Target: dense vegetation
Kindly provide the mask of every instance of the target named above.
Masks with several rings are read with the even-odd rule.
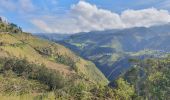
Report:
[[[140,99],[157,100],[169,100],[170,98],[170,94],[169,96],[170,90],[170,57],[166,58],[158,59],[153,58],[142,60],[143,61],[137,60],[131,60],[134,64],[135,68],[134,66],[132,69],[125,73],[124,78],[125,79],[132,85],[134,85],[136,92],[136,98]]]
[[[21,60],[13,59],[9,59],[5,61],[4,60],[4,65],[2,67],[2,73],[5,73],[7,71],[11,71],[15,73],[16,75],[21,77],[21,76],[27,79],[31,79],[36,80],[46,85],[48,85],[50,90],[56,89],[58,88],[62,88],[62,87],[64,84],[63,80],[64,80],[60,74],[59,72],[55,72],[54,70],[51,70],[42,65],[31,64],[25,59]]]
[[[0,60],[1,70],[0,76],[1,80],[0,82],[3,86],[1,89],[1,93],[11,93],[9,94],[17,93],[18,95],[22,95],[24,94],[37,92],[38,93],[43,93],[53,91],[54,93],[54,97],[57,99],[64,99],[84,100],[89,99],[93,100],[94,99],[98,100],[105,99],[117,99],[117,100],[121,99],[128,100],[134,96],[134,87],[129,84],[121,78],[116,81],[117,85],[115,89],[109,88],[111,87],[99,85],[92,83],[87,84],[86,82],[81,79],[81,81],[74,82],[75,79],[71,80],[66,80],[68,79],[61,76],[61,75],[53,70],[48,69],[43,65],[38,65],[31,63],[30,63],[25,59],[21,59],[21,60],[14,58],[10,58],[12,59],[5,58],[7,59],[2,59]],[[5,83],[1,82],[5,81]],[[77,76],[73,77],[76,78],[76,77]]]

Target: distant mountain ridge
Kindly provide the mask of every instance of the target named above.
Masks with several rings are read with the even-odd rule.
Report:
[[[53,41],[59,41],[64,40],[71,36],[71,34],[66,34],[52,33],[35,33],[34,35],[39,37],[47,39]],[[47,34],[48,34],[48,35],[47,36]]]
[[[135,57],[139,58],[152,57],[166,56],[170,51],[170,44],[169,46],[170,40],[170,24],[164,24],[166,25],[161,25],[149,27],[150,28],[142,27],[137,27],[119,30],[94,31],[92,32],[84,32],[71,35],[66,38],[62,40],[52,40],[54,41],[64,45],[83,57],[94,62],[97,66],[105,75],[109,80],[113,80],[114,79],[119,75],[128,69],[130,65],[129,66],[128,59],[131,58]],[[50,40],[52,39],[44,37],[42,37]],[[47,37],[50,34],[46,34]],[[112,73],[113,69],[115,71]]]

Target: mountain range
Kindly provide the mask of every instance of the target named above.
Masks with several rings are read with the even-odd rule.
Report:
[[[163,57],[167,56],[168,52],[170,52],[170,24],[166,24],[164,25],[159,25],[146,28],[147,27],[138,27],[125,29],[109,30],[103,31],[99,31],[85,32],[68,35],[64,35],[61,37],[64,37],[59,39],[55,38],[60,36],[63,34],[37,34],[37,36],[46,39],[59,43],[69,48],[73,51],[77,53],[77,55],[79,55],[84,58],[90,60],[96,64],[96,65],[110,81],[115,79],[123,73],[130,68],[131,64],[129,63],[129,59],[134,58],[138,58],[142,59],[150,57],[150,58],[155,57]]]

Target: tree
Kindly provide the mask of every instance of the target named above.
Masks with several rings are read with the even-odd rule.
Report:
[[[132,97],[133,96],[135,95],[135,90],[133,86],[132,86],[122,78],[118,78],[120,79],[116,80],[116,86],[115,90],[116,94],[120,97],[118,98],[122,98],[122,100],[130,100]]]

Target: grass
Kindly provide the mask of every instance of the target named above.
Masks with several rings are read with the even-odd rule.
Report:
[[[21,41],[16,40],[16,39],[8,34],[4,34],[6,33],[2,34],[1,32],[0,36],[1,40],[0,38],[0,42],[3,42],[8,44],[12,44],[21,43]]]
[[[107,80],[104,76],[96,67],[92,62],[85,60],[78,56],[70,50],[59,44],[45,40],[40,39],[32,35],[27,33],[23,33],[22,31],[18,32],[14,29],[10,31],[5,33],[0,33],[0,58],[5,59],[0,62],[0,67],[5,66],[7,67],[0,69],[0,99],[5,100],[55,100],[55,97],[65,92],[66,94],[63,95],[62,98],[69,94],[69,98],[73,97],[67,92],[72,92],[72,86],[74,86],[73,89],[76,92],[75,95],[79,95],[79,90],[77,94],[77,92],[81,86],[77,88],[77,84],[82,82],[88,86],[100,84],[104,85],[109,84]],[[24,59],[27,61],[38,66],[41,65],[45,68],[40,68],[33,66],[29,66],[24,62],[20,62],[20,61],[16,63],[10,60],[7,62],[4,61],[9,59],[20,60]],[[59,73],[61,73],[61,80],[55,76]],[[59,88],[59,82],[64,86]],[[62,93],[56,93],[56,90],[60,92],[60,88]],[[60,59],[58,63],[56,59],[58,57]],[[67,91],[63,91],[64,88]],[[21,72],[24,70],[26,72]],[[73,65],[77,67],[73,67]],[[60,96],[58,99],[60,100]]]
[[[10,34],[5,34],[5,33],[0,35],[3,37],[6,37],[6,39],[2,39],[2,41],[0,36],[0,41],[8,43],[4,46],[0,46],[0,50],[1,49],[8,54],[9,57],[26,58],[29,62],[33,62],[37,64],[43,64],[47,67],[58,71],[62,73],[64,74],[62,75],[72,75],[75,73],[72,69],[71,66],[69,66],[62,64],[56,63],[55,59],[54,59],[56,55],[60,55],[65,56],[71,58],[76,64],[77,69],[78,67],[78,74],[86,76],[88,79],[95,82],[108,83],[107,79],[104,76],[96,67],[94,64],[79,57],[73,53],[73,52],[61,45],[56,43],[50,42],[46,40],[39,39],[35,37],[30,34],[26,33]],[[52,55],[50,56],[45,56],[41,54],[40,54],[34,49],[36,48],[47,48],[51,49],[52,53]],[[11,45],[11,44],[15,44],[16,45]],[[94,75],[94,73],[96,74],[98,75]],[[7,40],[9,41],[6,41]],[[104,81],[101,81],[102,80]]]
[[[0,95],[1,100],[56,100],[55,97],[55,96],[54,92],[48,92],[50,93],[38,94],[29,94],[19,95],[13,94],[9,95],[1,94]]]

